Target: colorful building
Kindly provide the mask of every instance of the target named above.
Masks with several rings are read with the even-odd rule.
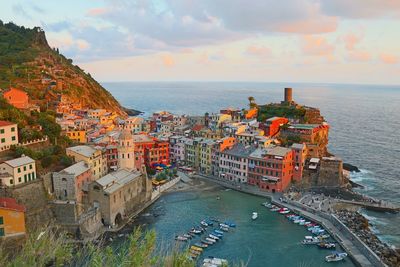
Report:
[[[307,146],[304,144],[300,144],[294,143],[291,147],[293,151],[293,159],[294,163],[293,174],[293,180],[297,182],[300,182],[303,176],[303,171],[305,167],[305,164],[307,156]]]
[[[253,108],[248,110],[245,112],[245,119],[252,119],[257,118],[258,114],[258,110],[257,108]]]
[[[133,136],[134,150],[138,158],[141,157],[143,161],[146,166],[152,166],[155,164],[160,164],[169,165],[170,161],[169,158],[170,154],[169,149],[169,141],[163,141],[153,137],[151,137],[145,134],[137,134]]]
[[[289,122],[287,118],[281,117],[274,117],[267,119],[265,123],[262,128],[263,128],[266,136],[270,137],[274,137],[279,131],[281,126],[288,123]]]
[[[0,121],[0,151],[2,151],[10,149],[12,145],[14,145],[18,144],[18,129],[17,124],[11,122],[5,121]]]
[[[29,106],[29,98],[28,94],[24,91],[14,88],[10,88],[10,89],[5,91],[3,94],[3,96],[10,104],[19,109],[27,109]]]
[[[84,145],[77,145],[79,146],[70,147],[66,149],[66,154],[73,158],[74,162],[85,161],[91,169],[95,181],[108,173],[106,153],[102,151],[102,149],[96,147],[96,148],[90,146]]]
[[[276,146],[274,146],[267,148],[259,148],[257,149],[249,155],[248,168],[248,184],[256,185],[261,189],[273,192],[281,192],[287,188],[293,179],[293,171],[294,167],[293,160],[293,150],[288,148]]]
[[[216,141],[211,139],[203,139],[200,143],[200,158],[199,171],[202,173],[209,175],[212,173],[212,151],[213,147],[216,143]]]
[[[15,199],[11,198],[0,198],[0,239],[3,238],[13,237],[25,235],[26,232],[25,227],[25,206],[17,204]]]
[[[239,182],[243,183],[247,183],[248,175],[248,157],[256,148],[252,146],[246,146],[240,143],[238,143],[231,148],[225,150],[220,153],[219,162],[219,177],[231,181]]]
[[[67,137],[73,141],[80,143],[86,143],[87,141],[86,135],[86,131],[84,130],[70,130],[66,131],[66,133]]]
[[[27,156],[22,156],[22,157],[6,161],[0,164],[0,173],[1,185],[10,186],[14,186],[38,179],[37,178],[36,171],[36,166],[35,161],[31,158]]]
[[[85,195],[87,194],[83,191],[87,192],[89,183],[93,181],[91,170],[87,163],[83,161],[74,164],[58,172],[53,172],[53,184],[55,195],[58,200],[66,200],[75,201],[79,203],[82,203]]]

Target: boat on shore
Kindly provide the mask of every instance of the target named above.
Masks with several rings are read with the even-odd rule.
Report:
[[[325,260],[328,262],[335,262],[340,261],[347,257],[349,255],[346,253],[340,253],[336,252],[336,253],[331,254],[325,257]]]
[[[253,212],[252,214],[252,218],[251,216],[252,220],[256,220],[258,217],[258,213],[257,212]]]
[[[205,258],[203,261],[203,267],[215,267],[226,266],[228,265],[228,261],[226,259],[222,259],[213,257],[210,256],[209,258]]]

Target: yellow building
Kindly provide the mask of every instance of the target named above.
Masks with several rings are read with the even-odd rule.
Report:
[[[0,164],[0,185],[13,186],[32,181],[37,179],[36,170],[35,160],[27,156],[22,156],[22,157],[6,161]]]
[[[200,166],[199,171],[205,174],[210,175],[212,170],[212,149],[213,147],[216,143],[216,141],[211,139],[204,139],[204,140],[200,142]]]
[[[85,145],[80,145],[78,146],[70,147],[66,149],[66,154],[73,158],[74,162],[84,161],[88,164],[92,171],[93,176],[95,180],[96,180],[103,176],[107,174],[107,159],[105,153],[102,152],[102,150]]]
[[[77,142],[81,143],[85,143],[87,142],[86,135],[86,131],[84,130],[68,130],[66,133],[66,134],[69,138],[70,139]]]
[[[18,236],[25,235],[26,232],[25,227],[25,207],[16,203],[16,200],[12,198],[0,198],[0,239],[5,238]]]
[[[9,148],[13,145],[19,144],[18,143],[18,131],[17,124],[11,122],[5,121],[0,121],[0,151],[11,149]]]

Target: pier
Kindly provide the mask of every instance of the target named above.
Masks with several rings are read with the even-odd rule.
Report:
[[[383,212],[397,213],[400,211],[400,207],[387,202],[365,202],[355,201],[345,200],[339,199],[338,201],[343,203],[355,205],[363,207],[368,210]]]

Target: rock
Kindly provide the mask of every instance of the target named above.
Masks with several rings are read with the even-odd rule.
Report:
[[[359,168],[358,167],[348,163],[343,163],[343,169],[351,172],[360,172]]]

